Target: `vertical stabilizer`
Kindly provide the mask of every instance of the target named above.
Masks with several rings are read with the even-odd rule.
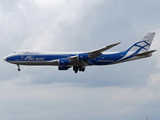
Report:
[[[155,35],[155,32],[150,32],[152,33],[148,33],[133,45],[126,51],[134,52],[138,52],[136,53],[143,52],[147,52],[149,49],[151,45],[153,39]]]

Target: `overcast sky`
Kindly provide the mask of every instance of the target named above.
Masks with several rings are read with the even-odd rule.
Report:
[[[0,75],[0,118],[4,120],[90,120],[146,120],[146,116],[151,120],[160,120],[160,6],[160,0],[0,0],[0,66],[1,70]],[[90,51],[113,43],[121,42],[121,44],[108,51],[118,51],[125,50],[145,34],[151,31],[157,32],[152,44],[151,49],[159,50],[154,53],[152,57],[145,59],[110,66],[96,67],[88,67],[84,73],[75,74],[71,69],[67,71],[58,71],[58,68],[51,66],[43,67],[21,66],[21,72],[16,71],[18,66],[4,62],[2,58],[15,50],[28,50],[59,51]]]

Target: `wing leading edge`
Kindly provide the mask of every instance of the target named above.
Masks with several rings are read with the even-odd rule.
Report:
[[[102,52],[106,51],[106,50],[110,49],[115,46],[121,43],[120,41],[119,43],[117,43],[110,45],[104,47],[93,51],[89,52],[90,55],[98,55],[98,56],[102,54]]]

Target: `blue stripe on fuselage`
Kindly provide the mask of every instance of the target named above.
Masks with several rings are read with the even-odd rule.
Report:
[[[6,61],[47,61],[59,59],[66,58],[71,56],[75,56],[75,54],[62,54],[58,55],[59,54],[55,55],[14,55],[6,58]]]
[[[127,54],[127,52],[125,51],[123,52],[122,52],[111,54],[104,54],[100,56],[95,58],[96,59],[90,59],[89,63],[87,64],[92,65],[106,65],[114,63],[119,60]]]
[[[11,62],[27,62],[27,61],[29,62],[34,61],[32,62],[41,61],[43,62],[48,61],[55,60],[59,59],[66,58],[73,56],[75,56],[78,54],[52,54],[48,55],[44,54],[44,55],[42,54],[40,55],[15,55],[8,57],[7,57],[6,61]],[[88,63],[88,65],[105,65],[114,63],[119,60],[127,54],[127,51],[123,51],[125,52],[121,52],[112,54],[106,54],[100,55],[100,56],[93,59],[90,59]]]

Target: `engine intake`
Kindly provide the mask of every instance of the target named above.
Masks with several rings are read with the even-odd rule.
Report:
[[[89,54],[83,53],[85,54],[79,54],[77,55],[77,59],[81,61],[89,60],[90,57]]]

